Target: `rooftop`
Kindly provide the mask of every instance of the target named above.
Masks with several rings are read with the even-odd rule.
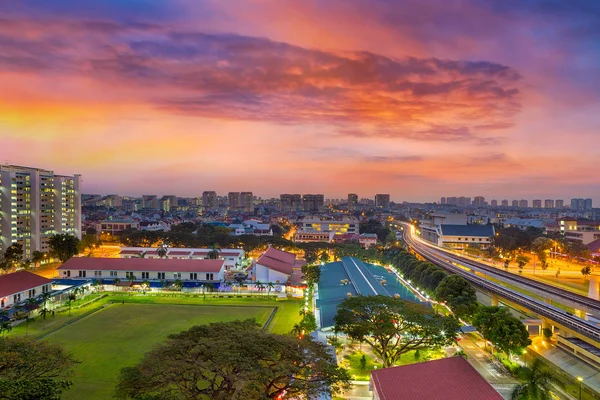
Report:
[[[0,276],[0,297],[4,297],[25,291],[38,286],[52,283],[52,280],[48,279],[27,271],[20,271]]]
[[[453,225],[441,224],[440,227],[442,235],[449,236],[472,236],[491,237],[495,235],[495,233],[493,225]]]
[[[123,271],[153,271],[160,272],[164,271],[179,272],[219,272],[224,264],[224,260],[194,259],[157,259],[135,258],[103,258],[81,257],[75,257],[70,259],[58,268],[58,270],[93,270],[104,271],[108,270]]]
[[[271,247],[264,253],[259,257],[256,263],[262,265],[279,272],[286,274],[291,275],[293,271],[296,259],[296,257],[294,254],[279,250]]]
[[[475,398],[479,400],[502,400],[502,396],[461,356],[453,357],[372,371],[371,376],[374,391],[378,394],[381,400],[412,400],[416,399],[439,400],[467,400]]]

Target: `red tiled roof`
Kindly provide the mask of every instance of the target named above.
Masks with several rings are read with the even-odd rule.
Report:
[[[462,357],[456,356],[448,358],[402,366],[372,371],[371,376],[373,387],[381,400],[412,400],[416,399],[439,400],[468,400],[472,399],[485,400],[503,400],[502,396]]]
[[[187,256],[191,254],[191,251],[174,250],[170,250],[168,253],[168,256],[176,255],[179,256]]]
[[[0,276],[0,297],[3,297],[18,293],[39,286],[52,283],[53,281],[27,271],[19,271],[16,272]]]
[[[150,271],[193,272],[219,272],[224,264],[224,260],[186,259],[157,259],[135,258],[103,258],[81,257],[75,257],[70,259],[58,268],[60,270],[97,270],[104,271],[108,270],[129,271]]]
[[[288,275],[292,274],[295,262],[296,257],[294,254],[272,248],[269,248],[266,252],[262,254],[256,263],[267,267],[274,270]]]

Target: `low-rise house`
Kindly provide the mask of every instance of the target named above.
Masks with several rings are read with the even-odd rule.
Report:
[[[168,247],[165,258],[170,259],[208,259],[212,249],[206,248],[172,248]],[[219,249],[218,259],[225,261],[226,269],[234,268],[242,265],[245,258],[245,253],[243,249]],[[141,257],[151,259],[160,257],[158,253],[158,248],[138,247],[122,247],[120,253],[120,258],[139,258]]]
[[[52,280],[48,279],[27,271],[16,272],[0,276],[0,309],[11,307],[30,298],[35,298],[43,293],[52,291]]]
[[[147,280],[152,281],[173,281],[177,280],[199,282],[214,282],[223,281],[225,269],[225,260],[185,259],[158,259],[136,258],[105,258],[75,257],[70,259],[58,268],[60,279],[102,279],[105,283],[110,284],[117,278],[122,281],[130,280],[133,275],[135,281]]]
[[[296,255],[294,254],[279,250],[271,247],[257,259],[253,269],[253,272],[257,281],[279,283],[286,283],[298,268],[296,265]]]
[[[300,243],[320,242],[324,242],[331,243],[333,240],[335,235],[335,231],[320,231],[300,229],[295,233],[294,241]]]
[[[367,249],[373,246],[376,246],[378,238],[376,233],[364,233],[360,234],[359,241],[360,245],[364,248]]]
[[[503,400],[502,396],[461,356],[447,358],[371,371],[371,387],[374,400],[413,400],[417,399],[440,400],[465,400],[469,399],[486,400]]]

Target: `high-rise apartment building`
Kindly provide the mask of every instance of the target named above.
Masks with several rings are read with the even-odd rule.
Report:
[[[240,203],[240,192],[229,192],[228,195],[228,209],[232,211],[235,211],[239,209]]]
[[[390,205],[390,195],[388,194],[376,194],[375,197],[375,207],[378,208],[385,209],[389,209]]]
[[[551,209],[555,208],[554,207],[554,200],[550,199],[546,199],[544,202],[544,208]]]
[[[49,238],[55,234],[70,234],[81,238],[81,175],[66,176],[56,175],[51,171],[28,167],[6,165],[0,166],[0,251],[3,251],[13,243],[18,243],[23,246],[24,258],[30,258],[34,251],[48,252],[50,249],[48,244]]]
[[[564,208],[564,201],[559,199],[560,200],[555,200],[555,208],[559,208],[560,209]]]
[[[157,210],[159,207],[158,197],[155,195],[143,195],[142,198],[142,206],[144,209],[153,210]]]
[[[571,200],[571,209],[579,211],[587,211],[592,209],[592,199],[590,198],[585,199],[583,198],[575,198]]]
[[[457,205],[458,200],[457,197],[447,197],[446,200],[447,204],[450,205]]]
[[[172,208],[176,208],[179,204],[178,202],[178,198],[174,195],[164,195],[160,200],[160,209],[167,212],[171,211]]]
[[[528,200],[525,200],[523,199],[519,201],[519,207],[522,208],[528,208]]]
[[[504,207],[508,207],[509,205],[509,204],[508,200],[505,199],[501,201],[501,206]]]
[[[284,212],[296,212],[301,210],[302,206],[302,195],[298,194],[280,194],[281,210]]]
[[[347,200],[348,206],[348,211],[350,212],[354,212],[358,203],[358,195],[354,193],[350,193],[349,195],[348,193],[348,202]]]
[[[534,199],[532,202],[532,207],[535,208],[541,208],[542,206],[542,201],[539,199]]]
[[[253,193],[251,192],[240,192],[240,200],[239,207],[242,212],[250,213],[254,212],[254,200]]]
[[[491,206],[493,207],[497,207],[498,205],[498,201],[496,200],[491,200]]]
[[[323,211],[324,207],[324,194],[306,194],[302,196],[302,207],[304,212],[319,213]]]
[[[457,206],[460,207],[468,207],[472,205],[472,202],[470,197],[464,197],[460,196],[462,197],[458,197],[457,202]]]
[[[512,207],[517,208],[519,207],[519,201],[517,200],[512,200]]]
[[[218,206],[217,195],[215,191],[204,191],[202,195],[202,205],[205,211],[214,211],[218,209]]]
[[[485,198],[482,196],[476,196],[473,200],[472,205],[475,207],[484,207],[485,203]]]
[[[442,205],[446,205],[447,200],[446,197],[441,197],[441,199],[440,204]]]

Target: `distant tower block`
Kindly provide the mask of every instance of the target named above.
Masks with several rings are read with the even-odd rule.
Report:
[[[599,300],[600,290],[599,286],[600,284],[597,277],[595,276],[591,276],[590,279],[590,284],[588,293],[588,297],[597,300]]]

